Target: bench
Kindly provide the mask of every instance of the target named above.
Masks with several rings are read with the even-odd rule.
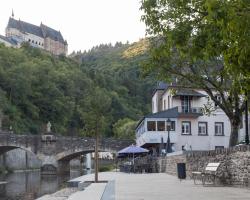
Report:
[[[192,177],[194,181],[194,184],[196,184],[196,179],[199,178],[201,179],[203,185],[205,185],[206,180],[207,182],[212,181],[214,185],[215,183],[215,179],[216,181],[218,167],[220,166],[220,163],[208,163],[208,164],[203,172],[195,171],[192,172]]]

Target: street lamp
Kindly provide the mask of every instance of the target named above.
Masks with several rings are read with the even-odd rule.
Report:
[[[168,133],[167,144],[167,151],[166,149],[167,153],[171,153],[172,151],[170,140],[170,136],[169,133],[170,135],[171,125],[171,121],[169,118],[166,122],[167,129]]]
[[[248,98],[247,91],[245,91],[245,99],[246,97],[245,104],[245,144],[249,145],[247,144],[249,144],[249,140],[248,125]]]

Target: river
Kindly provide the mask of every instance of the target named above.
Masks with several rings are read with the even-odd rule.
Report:
[[[70,174],[57,176],[55,175],[40,175],[40,171],[24,172],[17,172],[5,175],[0,175],[0,182],[5,180],[8,184],[0,184],[0,200],[33,200],[43,195],[53,193],[62,188],[66,186],[66,182],[71,179],[82,175],[88,172],[82,173],[81,174],[80,170],[70,170]]]

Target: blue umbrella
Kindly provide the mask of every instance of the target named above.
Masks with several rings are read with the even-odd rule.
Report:
[[[135,173],[134,159],[134,155],[137,154],[148,153],[149,151],[149,150],[136,146],[132,145],[130,146],[125,148],[119,151],[118,152],[118,157],[119,157],[123,155],[124,155],[128,154],[126,155],[132,154],[133,156],[133,168]]]
[[[125,148],[119,151],[118,150],[118,154],[134,154],[145,153],[149,152],[149,150],[133,145],[130,146]]]

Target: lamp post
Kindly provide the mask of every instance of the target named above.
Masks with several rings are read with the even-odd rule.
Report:
[[[171,125],[171,121],[169,118],[166,123],[167,127],[168,134],[167,141],[167,148],[166,152],[169,153],[173,152],[172,151],[170,140],[170,135]]]
[[[248,146],[249,143],[249,139],[248,126],[248,98],[247,91],[245,91],[245,98],[246,96],[245,105],[245,142]]]

